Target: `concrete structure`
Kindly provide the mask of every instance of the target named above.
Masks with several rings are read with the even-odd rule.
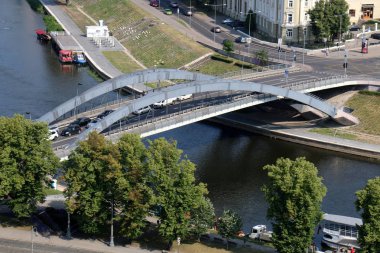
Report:
[[[97,26],[86,26],[86,37],[90,37],[91,38],[96,37],[100,37],[105,38],[109,37],[109,31],[108,27],[103,25],[103,20],[99,20],[99,25]]]

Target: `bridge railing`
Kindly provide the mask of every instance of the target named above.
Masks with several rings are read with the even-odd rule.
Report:
[[[274,70],[284,69],[290,66],[286,64],[272,64],[274,65],[262,66],[258,66],[257,68],[253,69],[243,69],[235,71],[228,72],[220,75],[217,75],[218,78],[230,78],[237,77],[243,75],[248,75],[256,73]]]
[[[298,82],[291,83],[287,85],[283,85],[282,87],[292,89],[290,90],[295,90],[299,91],[302,90],[306,90],[314,88],[322,87],[331,85],[336,84],[350,80],[350,77],[342,75],[338,75],[340,76],[331,76],[323,78],[315,78]]]

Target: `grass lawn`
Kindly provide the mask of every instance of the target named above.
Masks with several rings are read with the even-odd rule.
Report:
[[[334,136],[340,138],[352,140],[356,140],[357,139],[356,135],[351,134],[347,133],[342,133],[337,130],[333,128],[314,128],[316,129],[311,129],[310,132],[312,132],[325,135]]]
[[[226,245],[221,244],[217,243],[208,242],[207,244],[205,243],[181,244],[179,250],[179,252],[184,253],[262,253],[262,251],[261,251],[247,247],[242,247],[230,246],[228,250],[227,251]],[[172,252],[177,252],[178,248],[177,244],[173,244]]]
[[[351,98],[349,100],[346,104],[350,108],[354,109],[353,114],[355,116],[360,120],[360,124],[351,128],[353,130],[368,134],[380,135],[380,96],[374,96],[363,94],[357,93]]]
[[[61,191],[50,188],[51,189],[46,189],[44,190],[46,194],[47,195],[56,195],[63,194],[63,192]]]
[[[96,20],[102,19],[116,38],[140,61],[147,67],[154,67],[154,65],[159,65],[163,68],[177,68],[209,52],[209,50],[203,47],[172,28],[128,1],[122,0],[73,0],[73,4],[83,7],[87,14]],[[82,27],[84,24],[77,24]],[[71,9],[76,7],[70,7]]]
[[[118,69],[124,73],[131,73],[141,69],[141,67],[134,62],[128,55],[121,51],[103,51],[103,55]]]

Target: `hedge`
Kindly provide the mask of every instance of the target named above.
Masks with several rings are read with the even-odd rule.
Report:
[[[376,96],[380,96],[380,92],[375,91],[371,91],[363,90],[358,92],[360,93],[359,94],[365,95]]]
[[[233,59],[231,59],[221,55],[213,55],[210,57],[212,60],[221,61],[227,63],[233,63]]]
[[[250,64],[243,63],[237,62],[235,62],[234,65],[239,67],[243,67],[245,69],[253,69],[254,66]]]

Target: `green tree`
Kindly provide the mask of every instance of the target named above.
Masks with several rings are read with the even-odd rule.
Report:
[[[215,214],[213,205],[209,198],[203,197],[201,202],[200,205],[191,212],[190,224],[191,228],[191,232],[198,240],[199,241],[200,240],[200,236],[213,226],[215,218]]]
[[[195,165],[186,158],[181,157],[182,151],[176,148],[176,142],[172,141],[169,142],[162,138],[149,142],[147,156],[148,166],[150,175],[150,184],[154,193],[154,202],[160,209],[159,217],[161,221],[159,225],[159,234],[171,244],[174,239],[178,237],[185,238],[190,234],[190,220],[192,211],[198,207],[202,202],[203,197],[207,192],[205,185],[201,183],[196,184],[194,175],[195,169]]]
[[[358,240],[363,252],[370,253],[376,253],[380,252],[380,177],[376,177],[376,178],[368,180],[367,185],[363,189],[356,192],[357,199],[355,204],[358,211],[362,212],[363,225],[359,227],[359,238]]]
[[[48,188],[49,182],[48,175],[55,174],[58,163],[58,159],[54,154],[51,147],[51,143],[48,139],[48,129],[45,123],[31,121],[26,119],[22,115],[17,115],[12,118],[0,117],[0,198],[8,199],[8,205],[17,217],[29,217],[31,213],[35,211],[38,202],[43,202],[45,198],[44,189]]]
[[[227,52],[228,55],[232,52],[234,51],[234,43],[232,41],[228,40],[224,40],[223,43],[223,50]]]
[[[148,172],[146,164],[146,149],[139,136],[138,135],[126,134],[118,141],[118,147],[121,157],[121,164],[123,173],[122,177],[117,180],[118,191],[117,195],[120,200],[120,215],[118,219],[120,221],[121,233],[123,235],[130,239],[135,239],[141,235],[146,225],[145,218],[148,214],[148,213],[152,199],[152,192],[147,183],[147,178]]]
[[[242,225],[242,221],[238,214],[230,210],[226,210],[222,213],[224,214],[219,218],[218,223],[218,233],[224,237],[227,238],[227,250],[228,248],[228,239],[236,235],[241,229]]]
[[[70,154],[68,159],[64,165],[64,177],[67,183],[65,194],[68,198],[66,204],[70,211],[73,212],[79,216],[79,222],[81,227],[84,232],[94,234],[101,232],[102,228],[107,224],[110,219],[112,205],[116,211],[121,204],[117,198],[118,181],[122,176],[121,166],[119,162],[120,158],[120,153],[116,146],[110,142],[105,140],[105,137],[93,131],[86,141],[81,142],[77,148]]]
[[[321,203],[326,193],[326,188],[322,182],[322,178],[318,176],[317,168],[311,163],[302,158],[298,158],[293,161],[289,159],[279,158],[274,165],[268,165],[263,168],[268,171],[269,183],[263,187],[266,199],[269,205],[267,216],[272,222],[273,230],[273,244],[279,253],[304,253],[312,241],[313,232],[315,227],[322,218]]]
[[[349,24],[348,9],[348,3],[344,0],[339,0],[329,1],[319,0],[315,5],[313,9],[309,10],[308,15],[309,13],[312,26],[312,31],[316,39],[319,41],[323,38],[326,38],[332,40],[335,38],[339,38],[340,34],[346,31]]]
[[[260,65],[263,65],[261,66],[268,64],[268,52],[265,50],[263,49],[259,51],[256,54],[256,58],[260,61]]]

